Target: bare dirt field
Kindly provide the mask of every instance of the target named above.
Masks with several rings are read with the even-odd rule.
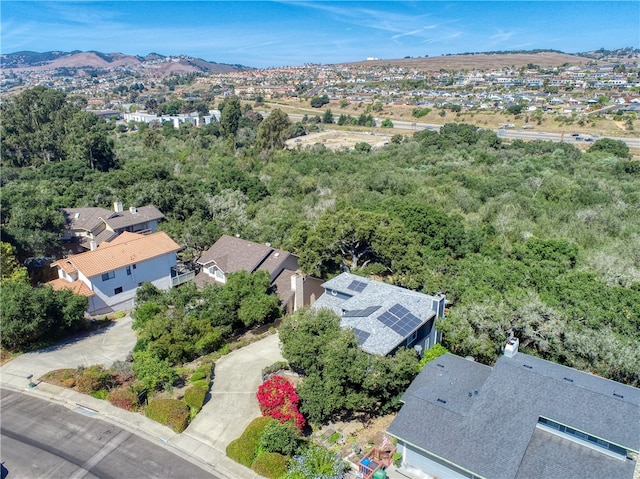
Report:
[[[469,69],[474,70],[480,70],[514,66],[517,68],[531,64],[550,67],[560,66],[567,63],[571,65],[585,65],[590,62],[595,63],[599,62],[589,58],[554,52],[543,52],[539,53],[520,53],[486,54],[455,55],[435,57],[418,58],[370,60],[359,62],[344,63],[348,66],[367,65],[380,67],[389,66],[395,66],[426,71],[455,70]]]
[[[353,149],[357,143],[365,142],[369,144],[374,148],[381,147],[389,143],[393,133],[379,133],[350,131],[326,130],[319,132],[313,133],[293,139],[287,140],[286,145],[288,149],[303,148],[310,147],[316,144],[320,144],[331,150]]]

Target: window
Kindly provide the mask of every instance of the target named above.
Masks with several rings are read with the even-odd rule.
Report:
[[[114,278],[115,276],[115,272],[113,271],[105,273],[102,274],[102,281],[107,281]]]
[[[114,294],[119,294],[123,292],[123,287],[118,287],[114,289]]]
[[[138,268],[137,267],[136,264],[133,264],[132,267],[134,269]]]
[[[417,337],[417,331],[416,329],[407,339],[407,346],[411,345],[416,339]]]
[[[131,275],[131,268],[132,267],[128,266],[126,268],[126,273],[127,275]]]

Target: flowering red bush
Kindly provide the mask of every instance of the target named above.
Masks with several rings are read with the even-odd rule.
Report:
[[[294,386],[287,380],[280,376],[273,376],[258,388],[257,397],[263,416],[268,416],[278,420],[281,424],[291,420],[301,431],[306,421],[298,409],[299,399]]]

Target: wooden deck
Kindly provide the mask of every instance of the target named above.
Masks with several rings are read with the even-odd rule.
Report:
[[[384,469],[389,466],[390,466],[393,460],[393,455],[396,451],[397,447],[386,447],[384,450],[375,446],[360,460],[358,468],[360,474],[362,475],[363,479],[372,479],[375,472],[379,469]]]

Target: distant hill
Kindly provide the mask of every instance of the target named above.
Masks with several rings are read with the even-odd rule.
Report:
[[[109,69],[133,67],[139,69],[149,69],[161,74],[180,73],[220,73],[250,69],[241,65],[231,65],[206,61],[202,59],[190,57],[185,55],[168,57],[153,52],[145,57],[128,55],[120,53],[107,53],[92,51],[84,52],[80,51],[64,52],[57,51],[41,53],[37,52],[24,51],[0,55],[2,69],[12,69],[41,71],[62,68],[74,68]]]
[[[427,71],[474,69],[479,70],[514,66],[518,68],[531,64],[543,67],[555,67],[567,64],[572,65],[585,65],[589,63],[598,63],[594,59],[553,51],[538,51],[534,52],[519,52],[473,53],[432,57],[426,57],[395,59],[380,59],[346,63],[342,65],[349,65],[396,66]]]

